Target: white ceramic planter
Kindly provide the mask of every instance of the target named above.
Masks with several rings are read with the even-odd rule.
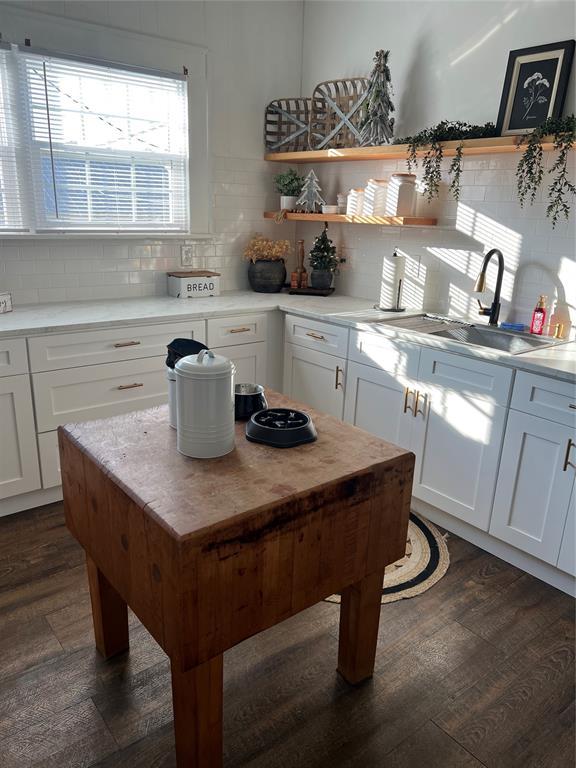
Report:
[[[285,210],[292,211],[296,208],[296,202],[298,198],[297,196],[288,196],[282,195],[280,198],[280,206],[281,210]]]

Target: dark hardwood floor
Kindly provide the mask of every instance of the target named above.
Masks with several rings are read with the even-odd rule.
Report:
[[[574,764],[574,600],[466,542],[451,535],[449,542],[452,563],[447,576],[423,596],[383,606],[376,671],[372,681],[355,689],[346,684],[335,674],[339,606],[324,602],[227,652],[225,659],[225,765],[229,768],[452,768],[571,768]],[[131,652],[106,663],[94,652],[83,553],[64,527],[62,506],[58,504],[0,520],[0,767],[5,768],[47,767],[166,768],[174,765],[170,680],[166,657],[135,617],[131,617]]]

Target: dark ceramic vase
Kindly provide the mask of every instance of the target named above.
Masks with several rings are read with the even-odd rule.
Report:
[[[283,260],[259,260],[254,263],[250,262],[248,269],[248,276],[250,287],[256,292],[272,293],[281,291],[285,283],[286,277],[286,270]]]
[[[332,284],[333,274],[330,270],[311,270],[311,287],[315,289],[326,290],[330,289]]]

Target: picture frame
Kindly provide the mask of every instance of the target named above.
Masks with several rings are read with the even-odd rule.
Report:
[[[496,127],[498,136],[529,134],[547,119],[561,117],[566,95],[574,54],[575,40],[564,41],[510,51]]]

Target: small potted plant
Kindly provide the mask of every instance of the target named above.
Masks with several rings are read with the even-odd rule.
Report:
[[[328,238],[326,225],[321,234],[316,238],[313,246],[309,254],[309,260],[311,268],[311,288],[326,290],[330,288],[332,284],[333,276],[342,261],[336,252],[337,250],[331,239]]]
[[[280,206],[281,210],[293,211],[296,206],[296,202],[302,190],[304,179],[298,175],[294,169],[290,168],[288,171],[276,175],[274,179],[276,191],[280,193]]]
[[[251,240],[244,251],[244,258],[249,261],[248,276],[250,286],[256,292],[272,293],[281,291],[285,283],[286,277],[285,259],[290,254],[291,246],[289,240],[272,240],[257,233]]]

